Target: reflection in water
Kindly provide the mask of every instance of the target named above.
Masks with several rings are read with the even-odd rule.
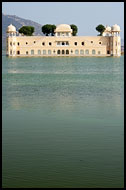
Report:
[[[3,187],[94,187],[123,187],[123,132],[123,91],[123,64],[124,60],[123,56],[119,58],[20,58],[10,59],[3,56],[2,92],[3,120]]]

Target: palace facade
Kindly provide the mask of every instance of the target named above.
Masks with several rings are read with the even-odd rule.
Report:
[[[11,25],[9,25],[7,29],[6,52],[7,56],[13,57],[26,56],[24,57],[33,56],[40,56],[44,57],[49,56],[120,56],[121,54],[121,46],[120,31],[120,27],[116,24],[111,27],[107,26],[102,36],[72,36],[72,30],[70,26],[71,25],[63,24],[57,25],[54,36],[24,36],[23,34],[19,34],[16,30],[15,26]]]

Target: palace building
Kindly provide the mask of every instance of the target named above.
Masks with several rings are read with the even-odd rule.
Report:
[[[99,56],[120,56],[121,54],[121,46],[120,31],[120,27],[116,24],[111,27],[107,26],[102,36],[72,36],[72,30],[70,26],[71,25],[63,24],[57,25],[54,36],[25,36],[17,32],[15,27],[11,23],[7,28],[6,52],[7,56],[16,57],[23,56],[27,57],[30,56],[40,56],[44,57],[49,56]]]

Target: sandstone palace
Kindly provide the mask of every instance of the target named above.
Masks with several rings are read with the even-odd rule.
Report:
[[[110,26],[106,26],[106,28],[102,36],[72,36],[72,30],[70,26],[71,25],[63,24],[57,25],[54,36],[27,36],[20,34],[17,32],[15,26],[11,25],[8,26],[7,31],[7,45],[6,52],[7,56],[14,57],[21,57],[26,56],[24,57],[39,56],[43,57],[50,56],[83,56],[116,56],[120,56],[121,54],[121,46],[120,31],[120,27],[116,24],[111,27]]]

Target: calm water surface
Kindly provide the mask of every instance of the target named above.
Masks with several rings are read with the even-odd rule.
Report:
[[[3,187],[63,187],[123,187],[124,181],[124,165],[123,161],[124,153],[124,125],[123,121],[124,117],[123,105],[124,81],[123,71],[124,65],[124,57],[116,58],[111,57],[109,58],[57,58],[10,58],[3,56],[2,73],[2,86],[3,126],[2,131],[3,139],[2,143],[3,149],[2,167],[3,179],[2,178]]]

